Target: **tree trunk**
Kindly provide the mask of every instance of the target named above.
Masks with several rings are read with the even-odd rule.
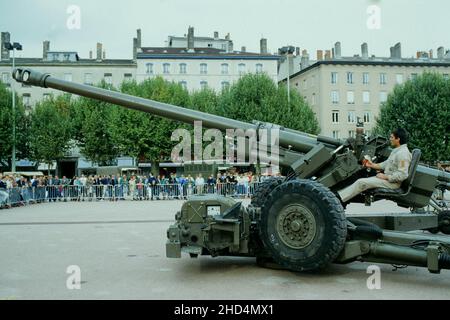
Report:
[[[151,161],[151,170],[152,174],[156,177],[159,176],[159,161],[155,160],[151,160],[150,163]]]

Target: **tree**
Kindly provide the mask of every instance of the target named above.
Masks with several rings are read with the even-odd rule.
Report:
[[[397,127],[402,127],[407,130],[410,135],[410,141],[408,144],[410,149],[417,148],[421,149],[422,153],[421,160],[431,162],[450,159],[450,81],[445,79],[441,74],[433,73],[425,73],[412,80],[410,80],[401,85],[396,86],[386,102],[381,105],[380,114],[376,121],[376,127],[373,133],[389,136],[390,132]]]
[[[139,111],[131,110],[122,107],[114,109],[112,114],[110,130],[112,138],[121,154],[130,156],[141,159],[149,159],[152,164],[152,170],[154,174],[159,174],[159,162],[163,159],[168,158],[175,143],[170,141],[171,134],[176,129],[185,125],[175,121],[159,117]],[[152,79],[148,79],[141,83],[131,82],[124,82],[121,87],[121,91],[128,94],[180,106],[187,106],[189,102],[189,93],[179,85],[166,81],[160,77]]]
[[[80,97],[73,102],[71,111],[73,122],[73,136],[80,148],[80,152],[89,160],[100,165],[112,165],[115,160],[120,154],[118,148],[114,142],[111,132],[111,123],[113,114],[118,107],[109,103],[83,97]]]
[[[288,103],[286,87],[282,85],[278,86],[265,74],[247,74],[241,78],[227,90],[223,91],[219,100],[218,113],[226,117],[247,122],[256,120],[273,123],[290,128],[314,134],[319,133],[319,126],[313,111],[296,91],[291,90],[290,95],[290,103]]]
[[[12,161],[11,160],[12,156],[13,138],[13,130],[12,126],[13,122],[12,111],[12,95],[10,90],[8,90],[4,84],[0,82],[0,166],[8,167],[11,168]],[[29,154],[29,151],[27,139],[29,136],[28,129],[29,131],[29,117],[25,114],[25,109],[17,94],[15,97],[16,102],[15,107],[16,142],[16,160],[28,158]]]
[[[71,123],[69,119],[70,105],[71,95],[60,95],[56,97],[52,96],[36,104],[35,108],[31,114],[31,120],[29,140],[30,142],[31,159],[36,161],[45,163],[49,165],[55,160],[63,158],[66,151],[70,148],[71,130]]]

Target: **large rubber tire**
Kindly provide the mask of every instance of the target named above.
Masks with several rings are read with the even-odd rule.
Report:
[[[346,240],[347,232],[347,224],[344,210],[340,202],[332,192],[321,184],[310,180],[302,180],[298,179],[283,183],[274,189],[266,198],[261,209],[261,220],[259,226],[259,235],[264,247],[270,254],[276,263],[290,270],[299,271],[319,270],[324,268],[334,261],[343,248]]]
[[[443,233],[449,235],[450,233],[450,210],[443,210],[445,211],[440,212],[438,216],[438,220],[439,230]]]
[[[261,207],[263,203],[266,199],[269,194],[273,191],[273,189],[280,185],[285,179],[286,178],[280,177],[270,177],[270,178],[266,180],[259,184],[259,185],[256,189],[251,199],[251,204],[256,207]]]

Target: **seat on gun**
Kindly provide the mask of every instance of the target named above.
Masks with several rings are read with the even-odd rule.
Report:
[[[391,196],[395,197],[404,196],[410,192],[418,164],[419,164],[421,153],[420,149],[414,149],[412,152],[412,157],[411,162],[409,167],[408,176],[401,184],[400,188],[396,189],[381,188],[377,188],[369,190],[368,194],[375,197],[382,197]]]

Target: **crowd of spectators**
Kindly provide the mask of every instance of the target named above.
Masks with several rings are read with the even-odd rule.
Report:
[[[39,176],[27,177],[18,175],[10,176],[0,175],[0,206],[22,205],[32,203],[59,201],[82,201],[107,200],[114,201],[123,200],[186,199],[189,195],[208,193],[239,197],[250,197],[256,185],[269,177],[265,175],[259,176],[249,172],[241,173],[223,172],[214,177],[213,175],[203,177],[201,173],[195,176],[170,174],[157,176],[149,175],[117,175],[82,175],[71,178],[54,176]]]

